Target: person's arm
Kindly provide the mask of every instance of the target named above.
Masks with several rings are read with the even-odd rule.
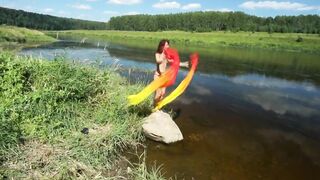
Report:
[[[189,67],[189,62],[187,61],[183,62],[180,62],[180,67],[190,68]]]
[[[162,63],[163,59],[161,57],[160,59],[160,54],[156,53],[155,54],[156,63],[158,64]]]

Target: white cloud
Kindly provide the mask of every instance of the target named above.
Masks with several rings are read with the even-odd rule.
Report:
[[[206,9],[203,11],[213,11],[226,12],[230,12],[234,11],[234,10],[227,8],[221,8],[219,9]]]
[[[182,6],[182,9],[185,10],[197,9],[201,8],[201,4],[197,3],[192,3]]]
[[[245,95],[247,99],[251,102],[260,106],[267,111],[272,111],[278,114],[283,115],[287,113],[293,114],[297,114],[304,117],[316,116],[320,115],[319,111],[315,108],[313,108],[318,106],[319,104],[317,102],[304,97],[299,97],[294,94],[290,94],[290,93],[272,90],[265,89],[257,92],[256,93],[252,93]]]
[[[254,10],[255,9],[265,9],[284,10],[296,10],[300,11],[311,10],[320,10],[320,6],[311,6],[304,4],[295,2],[291,2],[287,1],[288,2],[269,1],[256,1],[258,2],[252,1],[247,1],[239,5],[241,8]]]
[[[108,3],[113,4],[119,4],[126,5],[137,4],[142,2],[142,0],[108,0]]]
[[[133,12],[129,12],[122,14],[125,15],[133,15],[142,14],[140,12],[132,11]]]
[[[83,4],[73,4],[75,5],[70,6],[76,9],[83,10],[91,10],[92,9],[91,6]]]
[[[175,1],[169,1],[171,2],[167,1],[169,2],[165,1],[160,1],[160,2],[153,4],[152,7],[159,9],[176,9],[181,7],[181,4]]]
[[[98,0],[85,0],[88,2],[96,2]]]
[[[225,12],[232,12],[234,10],[227,8],[219,8],[221,9],[217,9],[216,11]]]
[[[50,8],[45,8],[43,11],[43,12],[48,13],[55,11],[54,10]]]

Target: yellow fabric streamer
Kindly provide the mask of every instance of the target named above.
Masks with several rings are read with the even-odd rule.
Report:
[[[158,79],[156,79],[150,83],[147,87],[145,87],[142,91],[135,95],[132,95],[128,96],[129,105],[136,105],[143,101],[145,99],[152,93],[157,89],[164,85],[165,84],[169,81],[171,80],[174,75],[174,70],[170,68],[167,71],[161,75]]]

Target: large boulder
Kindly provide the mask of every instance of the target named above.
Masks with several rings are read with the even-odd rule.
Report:
[[[162,111],[158,111],[154,112],[143,120],[143,124],[142,126],[144,134],[149,138],[153,140],[163,142],[168,144],[171,143],[178,141],[183,140],[183,136],[180,130],[176,124],[172,119],[169,114],[166,113]]]

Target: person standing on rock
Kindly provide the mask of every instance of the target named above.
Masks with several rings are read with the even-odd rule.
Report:
[[[172,62],[172,60],[166,58],[164,51],[171,46],[169,40],[165,39],[164,39],[160,41],[157,49],[155,53],[156,65],[156,70],[154,74],[154,79],[157,79],[165,72],[167,65],[168,62]],[[160,87],[155,91],[154,102],[154,106],[156,106],[158,102],[160,102],[164,97],[166,91],[166,87]],[[180,67],[184,67],[188,68],[189,66],[189,64],[187,60],[186,62],[182,62],[180,63]]]

